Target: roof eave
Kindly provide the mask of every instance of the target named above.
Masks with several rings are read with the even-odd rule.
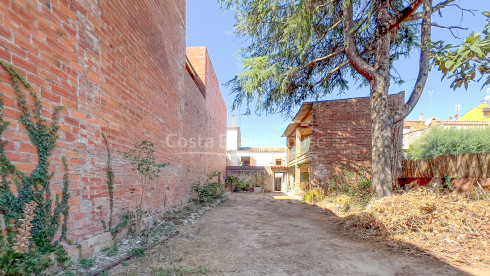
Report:
[[[290,124],[289,124],[282,137],[288,137],[294,131],[296,127],[308,114],[312,107],[314,103],[315,102],[310,102],[306,103],[303,103],[300,109],[295,116]]]

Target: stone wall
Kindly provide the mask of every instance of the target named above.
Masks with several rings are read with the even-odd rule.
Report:
[[[241,180],[246,182],[251,180],[253,175],[260,174],[265,174],[266,176],[262,187],[269,192],[274,190],[273,189],[274,173],[270,166],[257,166],[253,167],[241,166],[228,166],[226,169],[226,176],[234,176]]]

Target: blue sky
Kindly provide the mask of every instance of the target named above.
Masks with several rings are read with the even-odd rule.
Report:
[[[207,46],[214,67],[221,84],[220,88],[228,108],[228,125],[231,125],[231,116],[236,115],[237,125],[241,127],[242,139],[242,146],[263,147],[269,146],[276,147],[285,147],[285,139],[281,137],[291,118],[283,118],[280,114],[258,116],[254,114],[247,116],[243,116],[244,109],[233,111],[231,109],[234,97],[224,84],[241,71],[240,64],[240,57],[236,55],[243,42],[235,38],[232,34],[234,22],[234,12],[228,11],[224,12],[220,10],[216,0],[187,0],[187,27],[186,42],[187,46]],[[455,114],[455,105],[460,104],[461,108],[460,114],[463,114],[479,104],[487,94],[486,89],[480,90],[482,84],[472,83],[466,92],[464,88],[453,91],[450,87],[450,81],[441,81],[441,73],[432,69],[423,94],[419,102],[407,119],[417,119],[422,111],[427,119],[430,115],[439,119],[447,119]],[[461,25],[468,28],[468,31],[457,31],[457,35],[462,38],[466,36],[472,31],[481,31],[485,25],[484,16],[481,14],[485,7],[488,11],[490,7],[488,0],[460,0],[455,2],[463,7],[476,10],[475,16],[467,13],[461,18],[461,11],[453,6],[443,10],[443,19],[436,15],[432,19],[441,25]],[[414,53],[410,58],[398,62],[395,66],[406,83],[400,86],[392,85],[390,89],[390,93],[406,91],[407,100],[413,87],[418,71],[418,53]],[[369,88],[358,89],[356,84],[352,83],[351,89],[348,93],[340,95],[335,94],[325,97],[325,100],[369,96]],[[447,29],[433,28],[432,37],[433,41],[443,40],[455,44],[459,42]],[[431,97],[427,91],[434,90]]]

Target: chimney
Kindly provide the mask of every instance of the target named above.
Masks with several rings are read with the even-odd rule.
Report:
[[[448,120],[451,121],[454,119],[451,117],[450,116]]]
[[[421,112],[419,120],[422,121],[424,121],[424,114],[422,113]]]
[[[232,127],[235,127],[235,123],[236,119],[235,120],[235,115],[233,115],[232,118]]]

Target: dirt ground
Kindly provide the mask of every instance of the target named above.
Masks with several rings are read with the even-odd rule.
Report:
[[[180,234],[166,243],[149,250],[144,257],[135,258],[113,269],[110,275],[179,275],[186,274],[229,275],[470,275],[470,274],[430,256],[413,256],[382,243],[377,243],[344,234],[337,225],[338,218],[332,212],[294,200],[276,200],[272,197],[276,194],[233,193],[227,202],[201,216],[194,225],[189,224],[179,228]]]

